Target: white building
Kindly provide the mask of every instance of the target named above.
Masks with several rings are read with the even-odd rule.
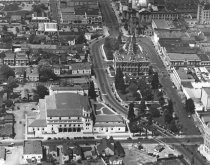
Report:
[[[82,136],[84,132],[88,133],[92,132],[93,123],[91,119],[91,114],[92,110],[87,96],[83,96],[79,94],[71,93],[56,93],[39,100],[38,109],[38,114],[35,119],[29,118],[27,120],[27,137],[41,137],[46,138],[59,137]]]
[[[180,68],[176,70],[175,68],[172,68],[172,71],[171,78],[177,89],[181,89],[182,83],[185,82],[195,82],[195,80],[192,75],[188,73],[188,69],[186,68],[181,68],[180,66]]]
[[[95,124],[93,130],[94,133],[115,133],[119,132],[120,133],[125,132],[126,126],[126,125],[123,119],[120,115],[97,115],[96,117]]]
[[[210,88],[208,87],[209,88],[206,87],[204,88],[202,88],[201,95],[201,102],[203,103],[205,110],[209,110],[210,108]]]
[[[52,95],[58,93],[77,93],[75,94],[86,95],[84,94],[88,95],[88,93],[89,85],[82,85],[84,86],[80,85],[76,85],[61,87],[63,86],[53,86],[53,85],[49,87],[49,91],[50,95]]]
[[[24,161],[28,163],[41,163],[41,159],[43,158],[42,146],[42,142],[37,140],[35,141],[24,141],[23,152],[23,157],[22,155],[23,161]]]
[[[204,144],[201,145],[198,149],[203,156],[209,161],[210,161],[210,124],[208,123],[204,128],[205,133],[204,136]]]

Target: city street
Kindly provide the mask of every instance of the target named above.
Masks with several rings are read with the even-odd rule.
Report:
[[[154,68],[158,71],[160,80],[161,83],[169,98],[172,99],[172,100],[174,107],[175,112],[179,119],[179,120],[183,127],[183,132],[190,135],[200,134],[199,130],[198,129],[195,125],[192,118],[188,118],[188,114],[187,114],[181,99],[177,92],[177,90],[173,88],[173,84],[171,81],[167,71],[163,64],[163,63],[157,53],[152,42],[149,38],[140,38],[140,40],[139,42],[143,49],[143,50],[149,58]]]

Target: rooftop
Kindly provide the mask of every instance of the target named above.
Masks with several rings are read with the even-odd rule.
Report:
[[[198,61],[201,61],[197,54],[188,54],[174,53],[168,53],[168,55],[171,61],[182,61],[189,60],[196,61],[194,60]]]
[[[183,80],[190,79],[188,80],[193,80],[194,79],[195,80],[192,75],[188,73],[188,69],[187,68],[183,68],[179,67],[178,71],[177,69],[176,71],[179,76],[180,79]]]
[[[24,141],[24,145],[23,154],[27,155],[34,154],[42,154],[40,155],[44,154],[42,152],[42,142],[37,140],[33,141],[29,140],[31,141]]]
[[[170,21],[163,19],[153,19],[153,21],[155,24],[158,30],[159,29],[170,29],[175,28],[175,27],[172,21]]]
[[[96,115],[96,122],[95,120],[96,124],[98,122],[123,122],[123,120],[121,116],[119,115]]]
[[[206,95],[210,95],[210,88],[208,87],[203,87],[203,90],[208,94]]]
[[[88,96],[83,96],[79,94],[71,93],[59,93],[45,97],[46,101],[47,116],[50,117],[63,117],[74,116],[78,116],[76,117],[82,116],[83,112],[83,108],[86,112],[87,111],[91,108],[90,107],[88,99]]]
[[[86,62],[87,63],[76,63],[70,64],[72,68],[72,70],[86,69],[91,69],[91,67],[90,63]]]

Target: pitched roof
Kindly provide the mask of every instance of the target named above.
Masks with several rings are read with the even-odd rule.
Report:
[[[85,69],[91,69],[91,67],[90,63],[86,62],[87,63],[75,63],[71,64],[72,70]]]
[[[114,147],[110,142],[108,139],[103,138],[101,143],[97,146],[97,151],[98,149],[99,154],[103,154],[101,153],[107,148],[111,149],[114,153]]]
[[[24,145],[23,154],[27,154],[25,155],[32,154],[42,154],[40,155],[44,154],[42,152],[42,142],[37,140],[33,141],[24,141]]]
[[[123,120],[121,116],[119,115],[96,115],[96,122],[123,122]]]

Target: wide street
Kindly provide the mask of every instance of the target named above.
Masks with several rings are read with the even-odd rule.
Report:
[[[143,50],[149,58],[154,68],[158,71],[160,80],[161,83],[169,98],[172,100],[174,107],[175,112],[179,119],[179,120],[183,127],[183,132],[190,135],[190,134],[194,135],[196,134],[200,134],[199,130],[198,129],[195,125],[192,118],[188,118],[188,114],[187,114],[181,99],[177,92],[177,90],[173,88],[173,84],[171,81],[167,71],[162,61],[158,55],[151,40],[148,38],[140,38],[140,45],[141,45]]]

